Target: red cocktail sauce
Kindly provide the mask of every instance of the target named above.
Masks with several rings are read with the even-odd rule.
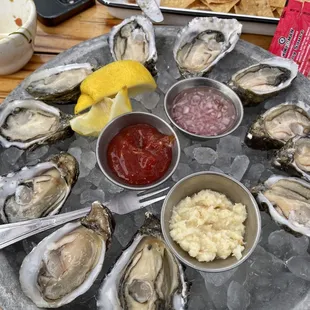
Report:
[[[147,124],[139,124],[129,126],[121,130],[111,141],[107,151],[108,165],[117,176],[127,183],[133,185],[146,185],[155,182],[163,176],[170,166],[172,159],[172,146],[175,138],[161,133],[155,128]]]

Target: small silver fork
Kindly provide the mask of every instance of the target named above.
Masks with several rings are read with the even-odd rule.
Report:
[[[8,246],[31,236],[55,227],[63,224],[83,217],[89,213],[91,207],[87,207],[82,209],[57,215],[50,216],[43,218],[36,219],[19,222],[0,225],[0,250]],[[169,189],[169,186],[152,192],[140,191],[139,192],[133,191],[123,192],[116,195],[116,197],[107,202],[102,203],[109,208],[111,212],[119,214],[125,214],[150,205],[165,199],[166,195],[163,195],[152,199],[152,197]]]

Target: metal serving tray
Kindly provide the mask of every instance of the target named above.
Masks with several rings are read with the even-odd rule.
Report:
[[[176,25],[181,26],[187,24],[193,17],[215,16],[221,18],[237,18],[243,25],[243,33],[266,35],[273,36],[279,20],[279,18],[264,17],[258,16],[236,14],[197,10],[165,7],[160,7],[164,17],[162,24],[169,25]],[[130,3],[126,0],[97,0],[103,5],[107,6],[109,13],[113,16],[122,19],[124,19],[133,15],[141,14],[141,11],[138,5]]]

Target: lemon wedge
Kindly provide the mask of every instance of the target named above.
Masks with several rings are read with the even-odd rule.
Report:
[[[88,136],[93,136],[97,137],[109,121],[122,114],[127,113],[132,111],[132,107],[128,95],[128,91],[127,87],[123,87],[117,94],[114,99],[109,98],[105,98],[101,101],[93,105],[88,112],[75,117],[70,122],[71,128],[76,132],[81,135]]]
[[[148,70],[139,62],[130,60],[122,60],[113,62],[105,66],[91,74],[82,82],[80,87],[81,93],[74,111],[77,114],[95,104],[101,101],[106,97],[112,97],[119,92],[122,88],[126,86],[129,92],[129,96],[133,97],[141,93],[153,91],[156,89],[156,82]]]

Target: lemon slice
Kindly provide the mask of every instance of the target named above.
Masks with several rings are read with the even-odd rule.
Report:
[[[101,101],[91,107],[91,108],[88,112],[75,117],[70,122],[71,128],[76,132],[82,135],[87,136],[93,136],[97,137],[109,121],[122,114],[127,113],[132,111],[131,104],[128,95],[128,91],[125,86],[116,96],[114,99],[109,98],[105,98]]]
[[[125,85],[128,89],[129,95],[133,97],[141,93],[153,91],[156,89],[156,84],[154,79],[148,70],[139,62],[130,60],[122,60],[120,61],[112,62],[91,74],[82,82],[80,88],[81,94],[75,107],[75,114],[77,114],[91,106],[101,101],[106,97],[111,97],[118,93]]]

